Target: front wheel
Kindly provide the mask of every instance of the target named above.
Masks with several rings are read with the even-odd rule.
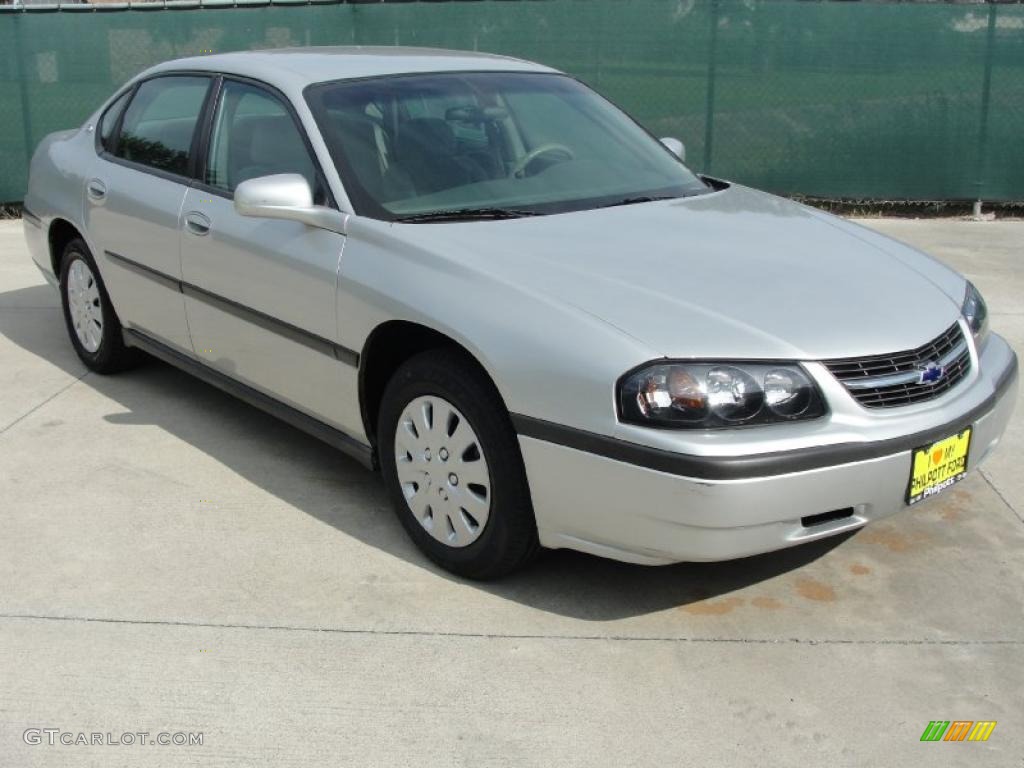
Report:
[[[383,474],[401,523],[419,548],[434,562],[453,573],[473,579],[495,579],[521,567],[535,555],[539,547],[527,482],[517,439],[504,406],[492,383],[466,355],[452,349],[423,352],[402,365],[388,384],[383,397],[378,429],[378,444]]]

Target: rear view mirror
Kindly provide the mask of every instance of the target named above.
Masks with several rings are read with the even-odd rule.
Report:
[[[298,221],[314,227],[345,234],[346,230],[347,216],[334,209],[313,204],[313,193],[305,177],[299,174],[276,174],[245,180],[236,187],[234,195],[234,207],[240,215],[250,217],[271,218]]]
[[[685,148],[683,143],[679,139],[668,137],[660,138],[661,143],[680,159],[680,160],[685,161]]]

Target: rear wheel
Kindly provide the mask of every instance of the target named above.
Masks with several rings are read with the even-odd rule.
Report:
[[[419,354],[402,365],[385,388],[378,428],[378,443],[383,474],[400,520],[412,539],[431,560],[455,574],[476,579],[492,579],[506,574],[526,564],[538,551],[536,526],[518,442],[504,406],[492,383],[466,355],[454,350],[437,350]]]
[[[60,292],[67,329],[73,346],[79,357],[88,368],[99,373],[111,373],[131,367],[141,359],[141,352],[124,346],[121,325],[114,311],[92,255],[83,240],[76,238],[69,242],[62,255],[60,275]]]

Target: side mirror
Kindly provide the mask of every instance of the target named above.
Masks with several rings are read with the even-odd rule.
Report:
[[[304,223],[310,226],[345,234],[347,229],[347,215],[328,207],[314,205],[312,191],[306,179],[301,174],[277,174],[245,180],[236,187],[234,195],[234,208],[242,216],[290,220]]]
[[[660,139],[661,143],[680,159],[680,160],[685,161],[685,148],[683,143],[679,139],[668,137]]]

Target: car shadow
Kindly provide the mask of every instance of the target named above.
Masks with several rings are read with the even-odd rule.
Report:
[[[413,547],[394,514],[379,478],[349,458],[308,435],[168,365],[153,360],[134,370],[114,376],[89,375],[82,383],[117,403],[124,411],[104,417],[113,424],[154,425],[203,452],[269,494],[360,541],[427,570],[439,578],[463,581],[435,567]],[[778,576],[812,563],[848,538],[847,534],[777,552],[728,562],[647,567],[616,562],[566,550],[545,551],[533,566],[496,583],[468,582],[490,594],[559,615],[593,621],[621,619],[674,608],[722,595]],[[14,344],[77,377],[85,371],[69,344],[52,287],[40,285],[0,293],[0,326],[0,334]],[[44,309],[52,305],[53,312],[33,312],[32,322],[24,322],[25,308]]]

